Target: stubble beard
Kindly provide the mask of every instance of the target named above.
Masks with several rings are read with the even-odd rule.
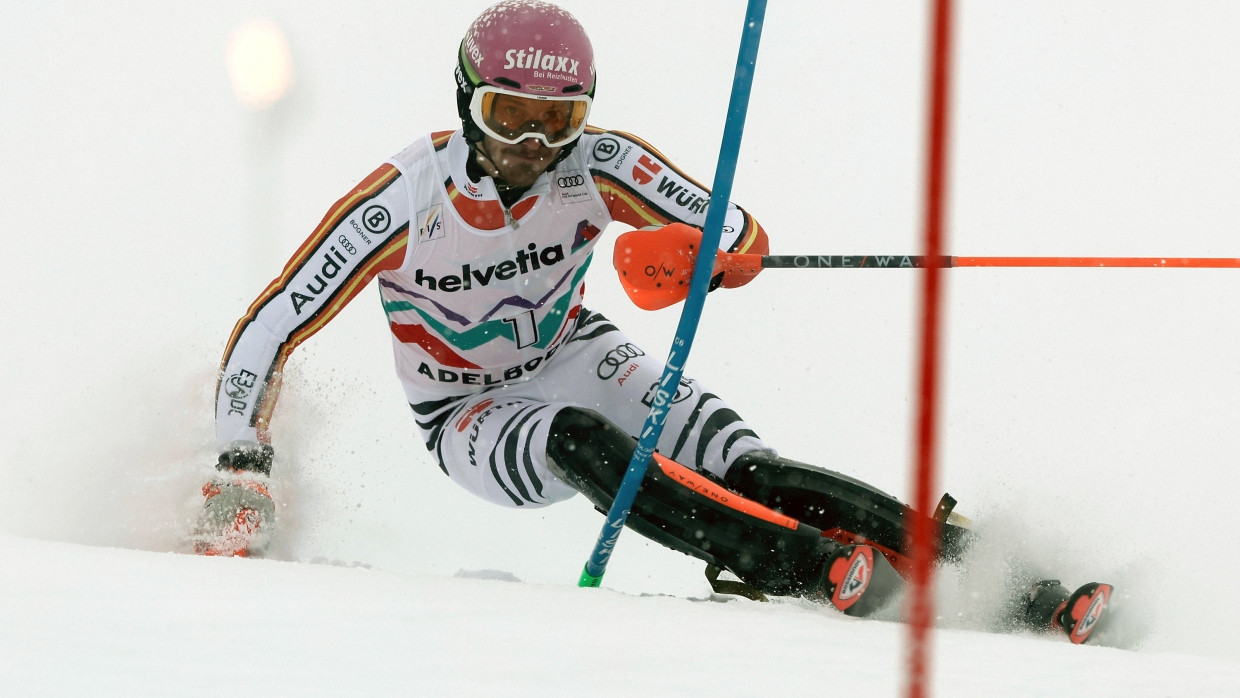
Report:
[[[495,169],[492,174],[511,186],[518,187],[530,187],[547,170],[561,149],[542,146],[532,149],[521,144],[511,145],[503,144],[487,138],[484,155],[480,160],[485,168],[488,163],[492,166],[486,169]]]

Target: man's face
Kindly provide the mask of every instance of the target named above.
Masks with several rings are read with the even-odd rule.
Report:
[[[484,150],[499,171],[499,177],[515,187],[529,186],[542,174],[558,155],[562,146],[552,147],[542,142],[562,143],[572,138],[577,129],[583,125],[589,105],[589,99],[563,100],[538,100],[496,91],[479,94],[478,112],[484,132]],[[511,144],[498,139],[496,135],[519,142]],[[540,135],[544,138],[533,137],[522,138],[523,134]]]
[[[528,138],[517,144],[512,145],[501,142],[489,136],[483,135],[483,149],[498,172],[499,178],[514,187],[527,187],[532,185],[554,160],[562,148],[549,148],[536,138]]]

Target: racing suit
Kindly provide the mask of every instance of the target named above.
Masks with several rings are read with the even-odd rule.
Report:
[[[330,209],[316,229],[235,326],[222,361],[216,407],[217,438],[222,451],[253,452],[253,445],[268,442],[267,428],[279,390],[282,367],[294,348],[322,327],[375,279],[391,331],[397,373],[425,443],[441,469],[466,489],[490,501],[509,506],[540,506],[572,496],[576,491],[548,468],[546,448],[550,419],[566,404],[592,409],[629,434],[637,434],[647,414],[653,388],[663,372],[663,362],[648,355],[605,318],[583,306],[584,280],[598,236],[613,220],[637,228],[680,222],[703,226],[710,193],[639,138],[620,132],[589,128],[569,154],[510,206],[505,206],[491,177],[470,175],[466,164],[473,153],[460,131],[427,134],[381,166]],[[767,447],[727,405],[693,379],[684,379],[671,405],[658,451],[686,466],[721,477],[738,456]],[[729,204],[720,246],[724,251],[761,254],[767,251],[766,233],[747,212]],[[721,278],[722,286],[742,285],[752,277],[735,273]]]

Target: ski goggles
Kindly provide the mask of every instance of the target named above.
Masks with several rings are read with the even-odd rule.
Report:
[[[488,85],[477,88],[472,97],[470,109],[474,122],[488,135],[506,144],[515,145],[529,138],[541,140],[548,148],[563,146],[577,139],[584,131],[592,100],[588,95],[568,96],[532,96],[512,92]]]

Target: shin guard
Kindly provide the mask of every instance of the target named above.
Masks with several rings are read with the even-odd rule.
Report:
[[[626,524],[638,533],[661,544],[730,571],[755,588],[775,595],[800,595],[814,592],[826,557],[838,547],[818,529],[741,496],[703,472],[691,470],[657,454],[648,469]],[[553,471],[604,512],[610,507],[636,446],[636,440],[591,411],[566,407],[553,419],[546,452]]]
[[[902,575],[908,570],[906,524],[915,512],[891,496],[863,482],[839,473],[799,463],[764,452],[751,452],[740,457],[727,473],[725,480],[729,488],[772,509],[819,528],[828,536],[842,543],[865,543],[881,551]],[[958,560],[967,543],[967,530],[940,519],[940,539],[939,558],[947,560]]]

